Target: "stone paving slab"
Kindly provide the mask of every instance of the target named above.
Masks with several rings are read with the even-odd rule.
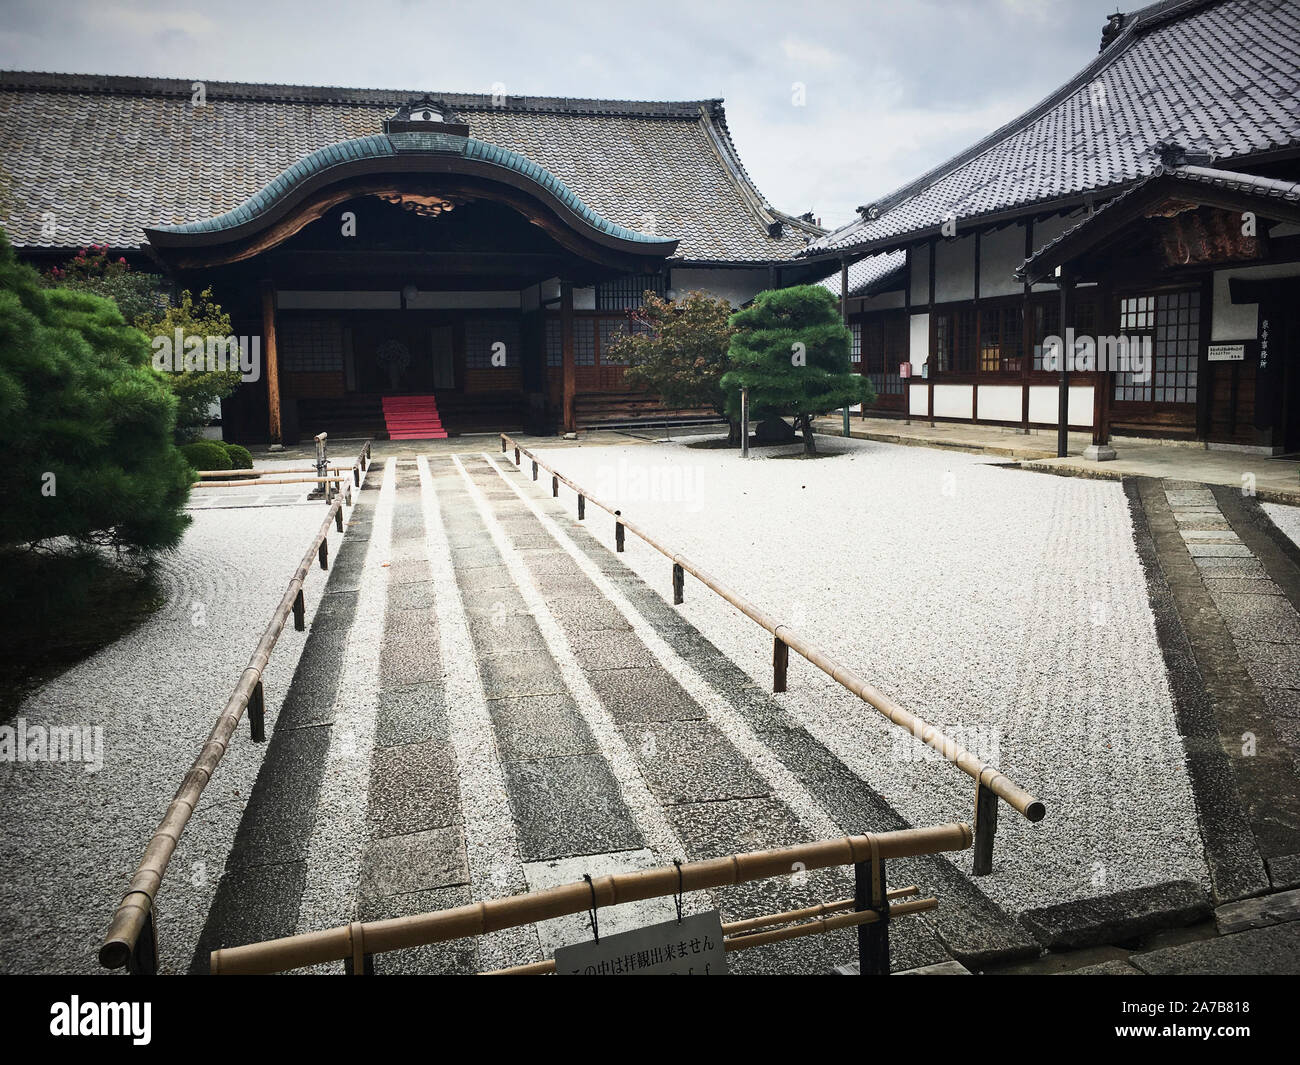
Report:
[[[1232,976],[1265,974],[1272,975],[1300,975],[1300,921],[1285,924],[1249,930],[1230,935],[1132,955],[1131,963],[1149,975],[1209,975]]]
[[[462,825],[455,825],[411,834],[370,839],[362,857],[359,895],[362,902],[375,900],[379,898],[465,884],[469,882]]]
[[[497,742],[503,759],[512,760],[559,757],[596,753],[597,747],[589,729],[571,696],[566,693],[490,700],[487,705],[495,727]]]
[[[564,682],[548,654],[544,656],[530,651],[486,655],[480,659],[479,665],[485,699],[490,700],[522,696],[563,694],[566,690]]]
[[[409,834],[452,825],[459,817],[459,796],[457,788],[455,759],[448,744],[432,741],[423,743],[377,748],[373,751],[367,817],[374,837]]]
[[[587,674],[590,684],[614,719],[621,724],[637,722],[689,720],[703,718],[703,711],[678,682],[665,672],[647,667],[627,669],[596,670]]]
[[[617,783],[603,758],[597,755],[503,762],[522,854],[527,861],[641,849],[645,841],[623,803]]]
[[[1267,860],[1267,866],[1273,888],[1278,889],[1300,887],[1300,854],[1291,854],[1274,857]]]
[[[769,788],[712,722],[701,720],[669,722],[651,722],[623,725],[623,733],[639,760],[643,774],[659,801],[666,805],[769,796]]]
[[[444,693],[440,683],[433,682],[402,687],[392,686],[380,689],[375,731],[375,745],[379,747],[413,744],[434,740],[443,743],[449,742]]]
[[[1194,924],[1209,918],[1212,911],[1206,893],[1197,885],[1187,882],[1173,882],[1151,887],[1130,890],[1027,912],[1020,917],[1023,924],[1046,949],[1069,950],[1132,939],[1158,929]]]

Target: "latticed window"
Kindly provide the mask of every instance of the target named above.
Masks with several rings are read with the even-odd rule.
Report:
[[[1197,398],[1197,374],[1200,333],[1200,292],[1195,290],[1128,297],[1120,301],[1120,334],[1128,339],[1130,350],[1145,337],[1151,338],[1152,362],[1145,376],[1132,372],[1118,372],[1115,379],[1115,399],[1121,401],[1151,403],[1195,403]]]
[[[494,366],[520,366],[520,327],[518,318],[495,316],[470,318],[465,323],[465,343],[466,367],[470,369],[488,369]],[[499,356],[494,364],[494,355]]]
[[[599,322],[600,360],[602,364],[622,364],[626,360],[613,357],[612,350],[615,339],[630,334],[628,319],[620,318],[601,318]]]
[[[574,341],[574,362],[576,366],[595,366],[595,320],[587,317],[573,319]]]
[[[871,381],[877,395],[902,394],[904,386],[899,371],[900,364],[908,360],[909,329],[907,313],[887,314],[875,316],[852,324],[861,331],[861,370]]]
[[[862,360],[862,349],[863,339],[862,324],[856,321],[850,324],[851,341],[850,358],[855,369],[859,368]]]
[[[544,323],[544,340],[546,363],[547,367],[562,367],[563,363],[562,329],[560,318],[548,317]]]
[[[648,290],[662,297],[665,292],[665,276],[661,274],[632,275],[598,283],[596,290],[596,310],[623,310],[640,308],[643,303],[644,293]]]
[[[982,307],[979,314],[980,332],[980,372],[1020,372],[1023,344],[1023,314],[1021,301],[1017,300],[1013,303]]]
[[[343,370],[343,335],[341,325],[337,319],[284,316],[279,322],[277,339],[282,368],[287,372],[334,372]]]

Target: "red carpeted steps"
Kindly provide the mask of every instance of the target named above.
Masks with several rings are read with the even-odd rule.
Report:
[[[382,396],[382,410],[389,439],[445,439],[449,436],[443,426],[434,395]]]

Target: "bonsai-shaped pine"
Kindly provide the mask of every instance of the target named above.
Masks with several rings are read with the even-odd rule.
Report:
[[[0,230],[0,449],[8,464],[0,516],[0,563],[24,554],[103,546],[142,555],[175,547],[189,521],[183,511],[191,480],[189,467],[173,443],[176,401],[165,381],[152,369],[150,343],[139,330],[126,324],[112,300],[69,289],[43,287],[36,271],[17,262],[6,236]]]
[[[850,332],[842,322],[836,299],[821,286],[798,286],[758,293],[751,305],[730,317],[734,331],[728,352],[733,367],[721,380],[730,416],[739,417],[741,388],[748,388],[751,417],[791,416],[803,438],[806,454],[817,453],[811,426],[812,418],[846,406],[874,401],[875,393],[868,378],[852,372],[850,361]]]
[[[706,408],[725,416],[727,404],[720,382],[728,367],[727,353],[732,331],[728,321],[731,314],[730,303],[693,290],[677,301],[667,300],[648,290],[640,307],[629,314],[634,330],[619,336],[611,346],[610,359],[627,363],[624,381],[630,387],[657,394],[667,410]]]

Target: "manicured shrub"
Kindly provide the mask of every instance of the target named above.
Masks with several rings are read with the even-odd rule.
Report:
[[[874,401],[875,395],[869,377],[853,373],[850,361],[851,334],[842,321],[835,298],[821,286],[796,286],[758,293],[751,306],[734,314],[729,322],[734,330],[728,351],[732,368],[721,380],[731,418],[739,416],[740,390],[748,387],[751,417],[791,416],[802,434],[807,454],[815,453],[815,441],[811,428],[812,418],[839,408]]]
[[[177,546],[189,519],[184,512],[191,477],[184,458],[174,446],[176,397],[152,367],[149,341],[139,330],[127,325],[113,301],[73,289],[43,287],[36,271],[18,262],[6,236],[0,231],[0,451],[8,462],[0,509],[0,553],[38,547],[49,551],[100,545],[143,555]]]
[[[222,471],[234,468],[231,458],[222,444],[215,441],[203,440],[180,446],[180,451],[192,468],[197,471]]]
[[[245,447],[231,443],[224,443],[223,447],[231,461],[231,468],[235,469],[250,470],[254,467],[251,454]]]

